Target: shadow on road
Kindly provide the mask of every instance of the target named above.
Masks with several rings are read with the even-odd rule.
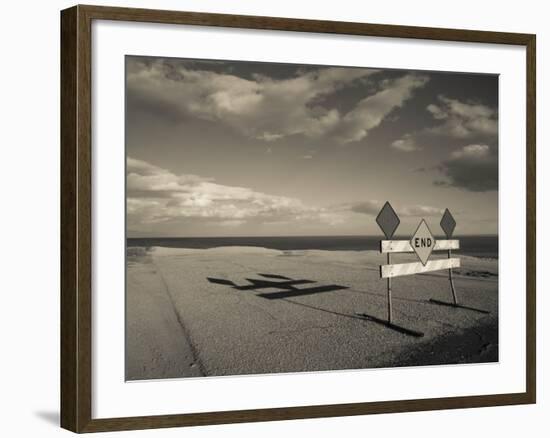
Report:
[[[357,313],[358,316],[365,319],[387,327],[394,330],[404,334],[416,337],[423,337],[424,333],[403,327],[380,318],[364,313]]]
[[[299,288],[295,286],[301,286],[316,283],[316,281],[304,279],[295,280],[285,276],[274,274],[257,274],[263,279],[254,279],[246,278],[247,284],[239,285],[230,280],[225,279],[206,277],[210,283],[229,286],[233,289],[244,291],[250,290],[255,291],[272,288],[279,289],[275,291],[260,293],[257,296],[270,300],[277,299],[282,299],[288,303],[339,316],[373,322],[379,324],[403,334],[416,337],[423,337],[423,333],[400,326],[378,318],[374,316],[361,313],[357,313],[353,315],[342,313],[298,302],[288,299],[294,297],[326,292],[349,289],[347,286],[337,285],[322,285],[311,287],[308,286]]]
[[[290,290],[267,293],[258,294],[258,296],[268,299],[278,299],[289,298],[298,296],[309,295],[318,293],[349,289],[345,286],[335,285],[326,285],[324,286],[320,286],[308,288],[303,288],[299,289],[291,288]]]
[[[463,305],[459,304],[455,304],[450,302],[443,301],[435,299],[430,299],[428,303],[444,306],[460,309],[470,310],[473,311],[485,314],[489,314],[492,312],[485,310],[481,309]]]
[[[232,281],[223,279],[207,277],[208,281],[215,284],[226,285],[238,290],[243,291],[251,290],[256,291],[273,288],[279,289],[275,291],[258,294],[258,296],[267,299],[282,299],[286,298],[347,289],[347,286],[337,285],[324,285],[312,287],[303,287],[299,288],[295,287],[316,283],[316,281],[305,279],[292,279],[285,276],[273,274],[257,274],[263,279],[245,278],[248,284],[238,285]]]

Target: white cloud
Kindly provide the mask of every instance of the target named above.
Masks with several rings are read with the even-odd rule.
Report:
[[[188,174],[176,175],[167,170],[150,164],[144,161],[127,158],[127,214],[130,227],[149,225],[162,222],[192,220],[211,221],[226,227],[235,227],[250,221],[260,222],[309,221],[319,221],[323,223],[337,223],[337,218],[320,208],[306,206],[303,202],[295,198],[267,194],[243,187],[218,184],[211,179]]]
[[[410,98],[416,89],[424,86],[428,81],[428,77],[414,74],[408,74],[400,78],[392,81],[384,81],[382,90],[373,95],[363,99],[349,112],[343,117],[340,126],[336,129],[340,133],[339,138],[343,143],[358,141],[367,136],[368,131],[378,126],[387,115],[393,110],[400,107]]]
[[[411,152],[416,151],[421,149],[417,144],[413,136],[408,133],[399,139],[394,141],[391,145],[393,148],[403,152]]]
[[[134,66],[128,70],[127,83],[129,93],[140,101],[156,102],[156,107],[171,108],[182,115],[189,114],[202,119],[216,121],[227,125],[249,137],[269,142],[293,135],[301,135],[312,138],[329,135],[344,143],[361,140],[394,109],[402,106],[416,88],[423,86],[428,81],[427,77],[409,74],[395,80],[381,82],[381,89],[374,94],[361,100],[348,112],[342,115],[337,108],[328,108],[321,103],[323,98],[340,89],[351,86],[354,82],[367,80],[378,71],[372,69],[356,68],[323,68],[298,74],[294,77],[286,79],[275,79],[257,74],[248,79],[225,73],[190,69],[160,60],[147,64],[142,64],[140,69]]]
[[[496,110],[484,105],[476,103],[465,103],[455,99],[451,99],[444,96],[438,96],[439,104],[431,104],[427,107],[427,111],[431,113],[434,119],[442,121],[442,123],[430,129],[431,133],[458,138],[470,138],[478,136],[496,136],[498,132],[498,123]]]
[[[465,146],[461,149],[452,152],[451,156],[455,159],[468,158],[483,158],[489,156],[490,152],[490,147],[487,145],[483,145],[474,144]]]
[[[193,184],[210,181],[210,178],[205,178],[191,174],[177,176],[166,170],[141,160],[137,160],[129,157],[127,159],[127,190],[129,194],[135,194],[143,191],[151,193],[155,192],[158,197],[163,193],[168,194],[182,190],[186,187]]]
[[[438,103],[428,105],[426,109],[438,123],[437,125],[414,132],[405,134],[400,138],[391,143],[391,147],[404,152],[410,152],[423,149],[418,144],[420,138],[438,136],[450,137],[457,139],[470,139],[494,141],[498,133],[498,115],[496,110],[484,105],[476,103],[466,103],[455,99],[451,99],[440,95],[438,98]]]

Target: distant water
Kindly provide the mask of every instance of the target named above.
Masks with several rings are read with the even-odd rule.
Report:
[[[151,238],[127,238],[127,247],[150,247],[157,246],[162,247],[203,249],[227,246],[250,246],[281,250],[306,250],[310,249],[323,250],[341,250],[346,251],[379,250],[379,236],[290,236],[286,237],[205,237]],[[498,258],[498,236],[485,236],[458,236],[453,238],[460,239],[460,254],[486,258]],[[394,237],[394,239],[408,239],[405,237]]]

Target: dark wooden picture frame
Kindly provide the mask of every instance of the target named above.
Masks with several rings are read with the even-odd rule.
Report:
[[[536,35],[526,34],[448,29],[263,17],[88,6],[76,6],[61,12],[61,426],[75,432],[88,432],[279,420],[447,409],[535,403],[536,399],[536,223],[536,157],[535,146],[536,76],[535,69]],[[330,405],[134,417],[92,419],[92,275],[92,211],[91,101],[92,43],[91,26],[93,20],[108,20],[305,32],[500,44],[525,46],[526,50],[526,121],[527,172],[526,299],[526,391],[521,393],[357,403]]]

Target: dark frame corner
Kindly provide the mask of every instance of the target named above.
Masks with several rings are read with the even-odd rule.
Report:
[[[218,14],[88,6],[80,5],[61,11],[61,426],[76,433],[89,432],[280,420],[448,409],[536,403],[536,118],[536,35],[526,34],[341,22]],[[506,394],[299,407],[120,418],[92,419],[91,316],[91,175],[91,22],[100,19],[109,20],[199,25],[339,34],[518,45],[526,47],[527,157],[527,249],[526,392]]]

